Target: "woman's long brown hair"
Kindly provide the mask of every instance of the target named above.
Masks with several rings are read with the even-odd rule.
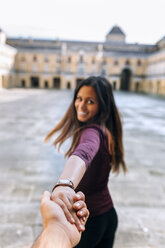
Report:
[[[75,90],[73,100],[64,116],[61,120],[48,134],[45,139],[46,143],[56,132],[61,131],[59,135],[53,143],[56,148],[57,144],[59,150],[61,146],[69,137],[72,137],[72,141],[71,145],[69,149],[64,156],[69,156],[74,150],[78,144],[81,134],[81,132],[85,126],[85,124],[78,121],[76,115],[74,103],[76,99],[78,92],[82,86],[92,86],[95,90],[98,97],[99,105],[99,111],[92,121],[92,123],[98,124],[106,128],[108,136],[109,144],[109,150],[112,156],[112,171],[116,173],[120,171],[121,167],[125,173],[127,170],[124,160],[124,151],[122,137],[122,126],[119,113],[114,99],[112,87],[108,80],[102,77],[90,77],[80,82],[80,83]]]

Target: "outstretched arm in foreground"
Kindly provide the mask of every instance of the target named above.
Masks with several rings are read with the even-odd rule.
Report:
[[[41,211],[43,222],[43,231],[42,233],[33,246],[33,248],[71,248],[75,246],[80,241],[81,235],[81,231],[80,233],[75,225],[68,222],[61,207],[50,199],[50,193],[47,191],[45,191],[42,197],[41,204]],[[85,203],[83,204],[81,200],[74,203],[76,207],[75,208],[81,212],[81,210],[86,211],[86,215],[88,218],[89,213],[86,207]],[[83,218],[84,222],[83,225],[87,221]],[[77,202],[80,204],[76,205]],[[81,194],[80,197],[81,199]]]

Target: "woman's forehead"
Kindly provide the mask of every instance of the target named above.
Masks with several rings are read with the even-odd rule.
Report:
[[[82,95],[86,97],[97,97],[97,95],[95,89],[91,86],[82,86],[79,90],[77,94],[78,95]]]

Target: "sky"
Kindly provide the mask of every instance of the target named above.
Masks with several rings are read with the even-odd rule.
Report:
[[[92,41],[104,41],[106,35],[114,25],[118,25],[123,30],[126,35],[126,41],[129,43],[154,44],[162,38],[165,34],[165,0],[86,0],[18,0],[0,0],[0,28],[10,37],[26,37],[43,38],[75,40]]]

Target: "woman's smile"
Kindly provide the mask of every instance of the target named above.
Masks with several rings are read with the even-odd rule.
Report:
[[[86,112],[78,111],[78,115],[86,116],[88,113]]]

